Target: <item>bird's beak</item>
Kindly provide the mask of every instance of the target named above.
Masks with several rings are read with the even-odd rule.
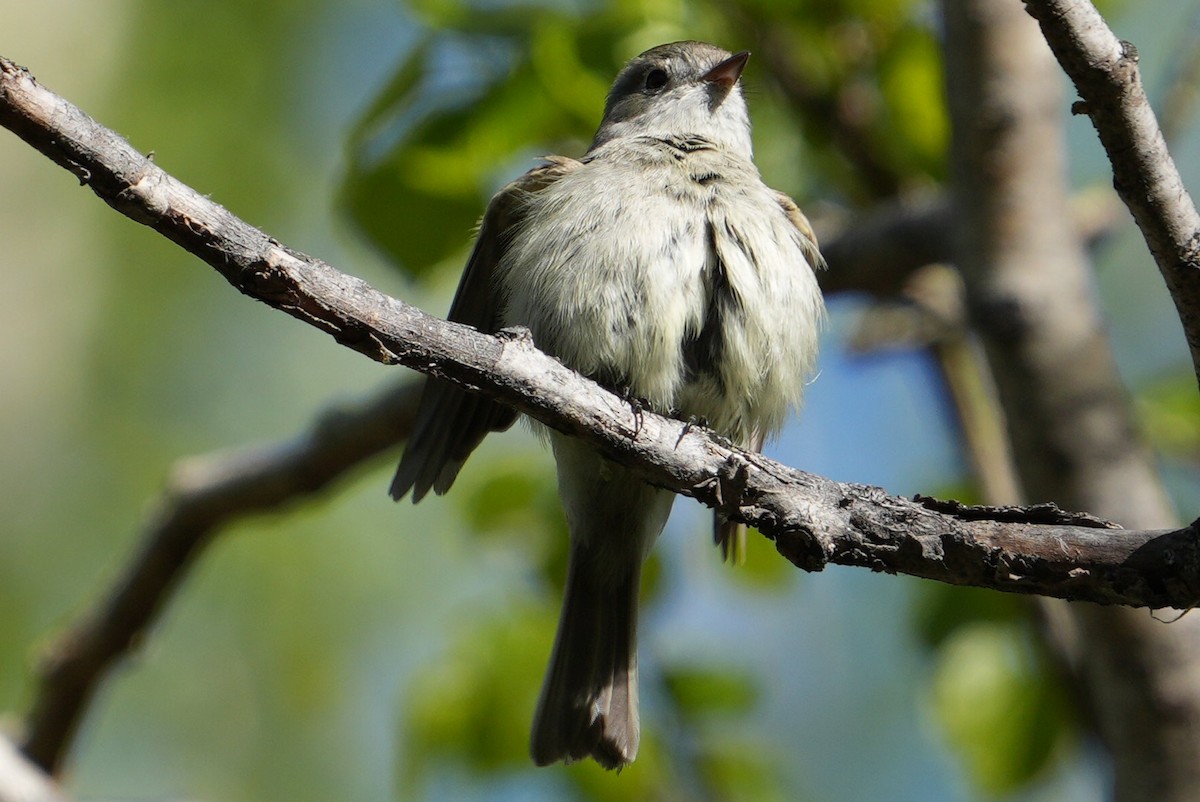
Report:
[[[701,77],[702,81],[720,85],[726,93],[736,84],[750,55],[749,51],[742,51],[723,61],[711,69]]]

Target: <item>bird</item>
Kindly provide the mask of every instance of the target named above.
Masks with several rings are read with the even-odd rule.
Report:
[[[583,375],[653,411],[703,423],[738,446],[757,451],[797,406],[814,368],[824,307],[815,272],[824,266],[811,226],[794,201],[764,183],[753,161],[750,121],[740,79],[750,53],[732,53],[702,41],[680,41],[657,46],[631,59],[615,78],[591,146],[580,159],[552,156],[499,191],[488,204],[447,317],[485,332],[520,326],[528,329],[536,346]],[[592,758],[604,768],[620,770],[636,758],[640,738],[636,634],[641,566],[669,516],[675,494],[647,483],[578,440],[534,424],[550,442],[570,539],[566,584],[557,632],[533,721],[529,753],[537,766]],[[514,409],[441,379],[428,376],[408,443],[390,489],[394,499],[448,491],[468,457],[489,432],[507,429],[518,418]],[[743,526],[716,514],[713,535],[727,554]]]

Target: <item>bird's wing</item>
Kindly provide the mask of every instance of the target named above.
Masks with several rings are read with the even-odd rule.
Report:
[[[814,270],[826,269],[827,265],[819,250],[817,240],[810,222],[800,209],[793,199],[784,193],[775,191],[776,198],[788,219],[795,227],[801,235],[804,254],[810,266]]]
[[[814,270],[824,269],[826,265],[824,258],[820,254],[815,234],[809,221],[792,198],[784,193],[775,191],[776,199],[788,219],[800,234],[803,253],[810,267]],[[719,512],[714,512],[714,541],[720,548],[723,560],[739,563],[745,560],[746,536],[746,525],[729,520]],[[760,452],[764,442],[764,433],[755,433],[750,443],[745,445],[748,451]]]
[[[432,488],[439,495],[447,491],[470,454],[490,431],[504,431],[515,421],[517,412],[485,396],[470,392],[446,380],[428,376],[411,435],[390,489],[391,496],[398,501],[411,489],[415,504]],[[495,282],[496,268],[509,244],[513,227],[521,222],[529,194],[540,191],[580,165],[576,160],[551,155],[544,164],[528,172],[499,191],[490,202],[481,222],[475,246],[462,276],[448,316],[449,320],[471,326],[483,332],[492,333],[501,327],[501,302]]]

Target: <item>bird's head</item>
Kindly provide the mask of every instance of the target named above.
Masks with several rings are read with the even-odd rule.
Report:
[[[627,136],[661,135],[665,136],[696,135],[748,158],[752,155],[749,120],[739,80],[750,53],[732,54],[711,44],[695,41],[684,41],[657,46],[634,58],[621,70],[608,95],[604,116],[593,143],[593,148],[611,140]]]

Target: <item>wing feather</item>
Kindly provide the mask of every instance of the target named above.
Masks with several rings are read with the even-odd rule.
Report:
[[[784,193],[776,191],[776,199],[787,217],[800,234],[804,254],[811,268],[815,270],[826,269],[825,259],[820,254],[815,234],[809,221],[792,198]],[[713,534],[716,545],[720,548],[722,559],[736,564],[744,561],[746,544],[746,525],[730,520],[719,512],[714,511]],[[746,449],[757,452],[761,451],[764,441],[763,433],[755,433],[751,442],[745,445]]]
[[[826,269],[827,265],[819,250],[816,236],[810,222],[791,197],[782,192],[775,191],[776,199],[790,221],[802,236],[802,243],[805,256],[813,270],[821,270]]]
[[[410,438],[390,489],[391,496],[398,501],[410,490],[415,504],[431,490],[440,495],[448,490],[468,457],[489,432],[506,430],[516,420],[517,412],[483,395],[471,392],[443,379],[428,376]],[[482,220],[474,248],[459,284],[447,319],[490,333],[502,327],[502,308],[495,275],[497,266],[509,244],[511,230],[522,221],[527,196],[543,189],[580,164],[572,159],[552,156],[546,158],[544,164],[528,172],[499,191],[490,202]]]

